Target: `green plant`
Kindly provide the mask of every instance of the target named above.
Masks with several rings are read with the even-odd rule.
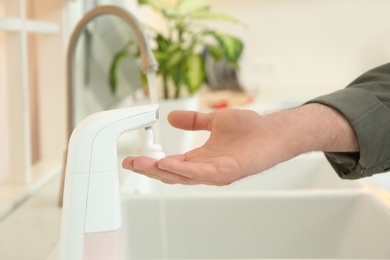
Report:
[[[151,28],[151,36],[154,41],[153,52],[159,64],[159,68],[158,75],[162,76],[163,86],[163,99],[180,98],[183,86],[191,94],[195,92],[204,84],[206,76],[204,51],[206,50],[216,61],[224,59],[229,62],[229,66],[238,67],[238,61],[243,50],[243,43],[237,38],[231,35],[224,33],[220,33],[205,26],[201,21],[206,20],[217,20],[236,23],[240,21],[229,15],[212,12],[210,6],[199,0],[179,0],[174,4],[168,4],[160,0],[137,0],[140,5],[148,5],[163,16],[167,22],[167,34],[165,35]],[[131,41],[114,56],[111,64],[110,77],[110,87],[113,94],[116,90],[116,72],[119,64],[127,55],[132,56],[139,56],[139,52],[138,48],[134,48],[134,42]],[[171,81],[174,87],[173,92],[169,87]]]

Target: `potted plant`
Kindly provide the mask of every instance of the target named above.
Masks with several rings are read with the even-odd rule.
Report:
[[[162,80],[162,94],[160,98],[165,99],[177,99],[181,98],[186,94],[193,94],[204,84],[206,79],[205,60],[205,51],[217,61],[227,61],[229,65],[234,68],[238,68],[238,62],[243,50],[243,44],[241,40],[231,35],[211,29],[201,22],[205,20],[217,20],[235,23],[239,22],[237,19],[229,15],[212,12],[210,5],[206,4],[199,0],[179,0],[174,4],[168,4],[161,0],[138,0],[139,4],[149,6],[162,15],[165,19],[167,23],[167,33],[164,34],[154,29],[150,28],[150,35],[153,41],[153,52],[159,64],[158,74]],[[135,57],[139,56],[139,51],[135,42],[130,41],[125,46],[114,55],[110,69],[109,84],[112,93],[116,93],[117,80],[116,75],[119,64],[125,56]]]
[[[174,129],[164,120],[169,112],[174,109],[198,110],[198,100],[193,94],[205,84],[207,75],[205,66],[206,58],[205,52],[212,56],[214,60],[226,63],[233,68],[238,68],[238,62],[243,50],[243,43],[237,38],[231,35],[214,30],[206,26],[202,21],[207,20],[217,20],[235,23],[240,23],[237,19],[229,15],[212,12],[210,6],[199,0],[178,0],[173,4],[168,4],[161,0],[138,0],[139,4],[151,7],[165,18],[168,32],[164,34],[150,27],[149,35],[153,41],[152,49],[159,66],[157,74],[161,80],[160,109],[161,119],[158,133],[160,137],[175,136],[175,145],[167,138],[159,138],[159,141],[164,148],[165,154],[181,153],[186,151],[192,144],[192,133]],[[116,74],[120,62],[126,57],[139,57],[140,53],[137,45],[134,41],[130,41],[112,58],[109,81],[111,92],[115,94],[117,81]],[[141,78],[146,83],[145,75],[141,74]]]

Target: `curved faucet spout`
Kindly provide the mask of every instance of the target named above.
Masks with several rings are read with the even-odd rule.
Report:
[[[86,13],[76,26],[70,38],[67,55],[67,78],[68,102],[71,103],[73,87],[73,73],[72,69],[74,60],[75,50],[79,36],[89,22],[99,16],[108,14],[117,16],[123,19],[132,29],[138,42],[140,48],[141,64],[141,69],[145,74],[156,73],[158,69],[158,64],[148,43],[147,37],[144,33],[141,25],[134,15],[122,8],[116,6],[104,5],[95,8]],[[73,104],[68,104],[68,136],[70,136],[73,130],[73,125],[71,116],[72,114],[72,105]]]

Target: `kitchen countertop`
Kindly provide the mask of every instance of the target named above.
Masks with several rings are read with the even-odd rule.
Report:
[[[46,185],[46,186],[9,215],[4,220],[0,222],[0,259],[9,260],[45,260],[57,244],[58,242],[60,228],[61,210],[58,206],[58,195],[60,182],[58,176]]]

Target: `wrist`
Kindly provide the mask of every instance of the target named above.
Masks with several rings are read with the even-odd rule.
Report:
[[[359,151],[359,147],[356,135],[353,129],[346,118],[338,111],[328,106],[317,103],[310,103],[299,107],[283,110],[269,115],[269,118],[275,123],[277,128],[281,129],[280,138],[286,143],[286,147],[293,157],[303,153],[314,151],[335,152],[352,152]]]

